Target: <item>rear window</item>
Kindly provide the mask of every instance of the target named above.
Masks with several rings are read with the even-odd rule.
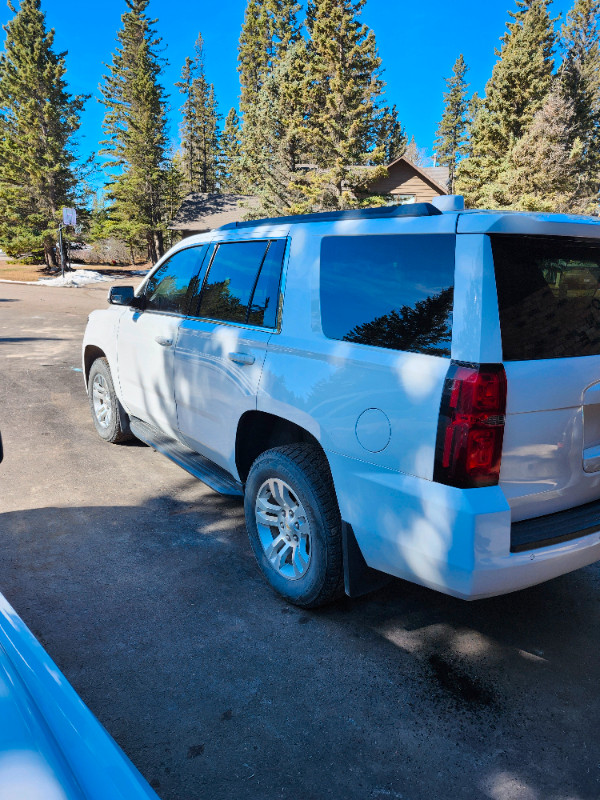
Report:
[[[450,356],[453,295],[455,236],[446,234],[432,235],[404,235],[337,236],[323,237],[321,249],[321,274],[320,287],[322,331],[328,338],[385,348],[443,356]]]
[[[233,322],[246,322],[249,306],[256,280],[268,246],[268,241],[247,241],[219,244],[213,259],[201,295],[199,316],[217,320]]]
[[[491,235],[502,335],[503,358],[508,361],[574,357],[600,354],[600,242],[552,237]]]

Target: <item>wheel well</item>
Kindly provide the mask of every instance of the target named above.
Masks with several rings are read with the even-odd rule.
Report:
[[[100,348],[90,345],[85,348],[84,357],[85,381],[87,387],[91,367],[96,359],[106,357],[105,353]]]
[[[241,481],[245,482],[253,462],[262,453],[269,449],[284,445],[304,442],[314,444],[322,451],[322,447],[316,438],[306,430],[298,425],[283,418],[263,412],[255,411],[245,412],[239,421],[236,439],[236,465]]]

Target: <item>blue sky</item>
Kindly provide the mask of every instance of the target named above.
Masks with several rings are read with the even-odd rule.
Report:
[[[473,91],[482,91],[496,60],[494,50],[504,30],[508,10],[514,7],[512,0],[429,0],[425,2],[402,0],[367,0],[362,16],[364,22],[374,30],[383,64],[388,103],[397,105],[401,119],[409,135],[414,134],[418,144],[431,152],[434,135],[443,107],[444,78],[449,76],[457,56],[462,52],[470,68],[468,75]],[[148,12],[158,20],[158,28],[169,64],[161,78],[170,95],[171,134],[177,136],[180,100],[173,83],[178,79],[185,56],[191,53],[199,30],[205,39],[207,77],[214,85],[223,116],[238,101],[237,45],[247,0],[195,1],[151,0]],[[49,27],[55,27],[57,48],[68,51],[68,79],[73,92],[93,94],[84,113],[80,152],[85,155],[98,148],[103,110],[96,98],[105,63],[110,61],[125,4],[122,0],[103,0],[101,6],[92,0],[42,0]],[[567,14],[573,0],[554,0],[554,15]],[[0,22],[5,23],[13,14],[5,5],[0,11]]]

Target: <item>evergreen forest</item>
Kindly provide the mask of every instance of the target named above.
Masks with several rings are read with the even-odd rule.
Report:
[[[205,52],[214,45],[199,32],[174,86],[164,86],[163,75],[169,46],[160,37],[160,21],[151,17],[150,0],[123,0],[122,22],[96,98],[70,92],[65,57],[57,49],[40,0],[13,0],[0,61],[0,246],[10,257],[43,263],[50,269],[57,266],[57,231],[64,207],[76,207],[80,224],[70,238],[87,242],[116,237],[132,255],[155,262],[175,240],[168,226],[184,198],[192,193],[226,193],[252,198],[244,207],[247,218],[383,205],[391,201],[368,190],[373,181],[387,174],[385,165],[402,156],[419,166],[427,163],[425,153],[402,123],[402,110],[388,103],[375,33],[361,21],[365,0],[248,0],[238,45],[239,106],[223,110],[205,64]],[[482,94],[470,92],[468,63],[460,52],[446,70],[443,114],[433,135],[437,164],[448,168],[450,193],[464,194],[467,207],[598,214],[600,182],[600,0],[575,0],[565,18],[555,17],[551,0],[514,0],[496,50],[496,62]],[[78,135],[86,102],[102,102],[104,135],[94,156],[83,161],[78,152]],[[180,108],[179,134],[174,141],[167,124],[168,106]],[[100,173],[105,190],[94,190]]]

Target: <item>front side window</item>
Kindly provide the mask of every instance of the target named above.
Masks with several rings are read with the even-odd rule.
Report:
[[[157,269],[148,280],[144,290],[147,303],[146,308],[150,310],[168,313],[186,314],[190,296],[193,293],[206,248],[206,246],[191,247],[177,252]]]
[[[491,239],[494,262],[502,338],[503,358],[508,361],[574,357],[600,354],[600,242],[591,240],[534,236],[492,235]]]
[[[323,333],[329,338],[397,350],[444,356],[450,356],[453,300],[455,236],[447,234],[431,235],[405,235],[334,236],[323,238],[321,249],[321,275],[320,296]]]
[[[261,241],[227,242],[219,245],[216,250],[201,294],[198,315],[205,318],[221,321],[255,325],[263,327],[275,327],[280,278],[285,244],[285,240]]]

